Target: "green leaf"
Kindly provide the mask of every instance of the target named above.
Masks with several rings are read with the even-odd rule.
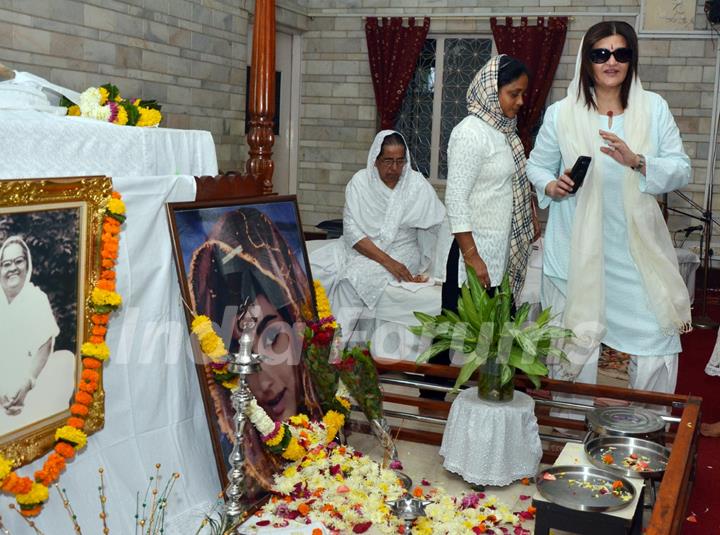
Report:
[[[501,326],[503,326],[511,321],[511,317],[510,314],[512,306],[512,296],[509,283],[509,275],[506,273],[503,278],[499,293],[496,291],[496,296],[500,301],[499,305],[496,308],[496,322]]]
[[[128,101],[124,100],[119,103],[126,111],[128,116],[128,120],[127,125],[130,126],[135,126],[140,118],[140,114],[138,108]]]
[[[481,364],[478,358],[470,358],[462,367],[458,375],[456,382],[454,386],[454,391],[459,390],[459,387],[466,383]]]
[[[436,322],[436,318],[428,314],[422,312],[416,311],[412,313],[418,321],[420,321],[422,325],[429,324],[433,324]]]
[[[449,340],[442,340],[434,343],[429,347],[421,354],[416,358],[416,363],[421,364],[426,363],[432,358],[443,351],[449,350],[451,345]]]
[[[542,375],[544,376],[548,374],[548,368],[536,357],[532,357],[516,346],[511,350],[509,357],[508,364],[523,371],[527,374]]]
[[[59,101],[59,106],[68,107],[75,105],[75,103],[70,100],[66,97],[62,95]]]
[[[461,321],[459,316],[453,311],[448,309],[443,308],[442,310],[442,314],[447,317],[450,321],[457,322]]]
[[[412,326],[408,327],[409,331],[417,336],[434,336],[434,333],[431,333],[431,330],[421,325],[417,326]]]
[[[465,312],[471,325],[473,325],[476,329],[480,329],[481,321],[479,315],[472,298],[468,285],[463,284],[461,291],[461,298],[463,302]]]
[[[524,303],[517,312],[515,316],[515,325],[519,327],[523,325],[526,321],[529,314],[530,308],[530,303]]]
[[[540,329],[542,333],[543,338],[550,339],[564,339],[573,338],[574,334],[572,330],[556,326],[546,325]]]
[[[538,317],[535,321],[539,326],[543,326],[549,322],[551,317],[551,308],[549,307],[543,310],[542,310]]]
[[[112,84],[108,83],[101,86],[100,87],[104,88],[108,93],[108,101],[114,101],[119,94],[119,90],[117,86],[116,86]]]
[[[501,386],[503,386],[513,379],[514,373],[514,369],[510,366],[506,364],[501,364],[501,373],[500,377],[501,381]]]
[[[541,386],[541,376],[532,374],[526,374],[527,376],[533,384],[535,388],[535,389],[539,389]]]
[[[537,354],[537,343],[530,338],[526,333],[520,331],[515,338],[518,343],[525,353],[534,358]]]

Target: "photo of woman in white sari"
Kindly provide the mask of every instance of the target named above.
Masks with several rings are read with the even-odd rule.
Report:
[[[47,294],[32,282],[32,255],[26,242],[20,236],[11,236],[5,240],[0,249],[0,340],[3,349],[0,361],[0,403],[3,413],[0,419],[0,437],[57,414],[68,409],[74,387],[75,369],[75,355],[68,350],[54,351],[54,342],[60,331]]]

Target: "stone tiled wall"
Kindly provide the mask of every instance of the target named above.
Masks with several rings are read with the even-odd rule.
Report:
[[[429,15],[431,20],[430,34],[491,35],[488,18],[480,15],[495,13],[544,12],[573,13],[566,44],[548,104],[563,97],[574,68],[575,57],[583,33],[591,25],[602,20],[619,19],[635,24],[641,0],[307,0],[307,9],[311,19],[304,37],[303,72],[298,195],[305,224],[313,224],[324,219],[341,217],[344,186],[355,172],[366,165],[367,153],[377,127],[373,90],[368,65],[363,15]],[[646,88],[659,93],[668,100],[682,133],[686,150],[693,162],[693,181],[685,190],[693,199],[702,204],[706,170],[713,93],[715,54],[712,41],[703,35],[707,27],[702,10],[703,1],[698,0],[695,26],[698,31],[692,39],[640,35],[640,74]],[[696,223],[685,218],[672,217],[669,228],[674,229]],[[432,18],[434,14],[458,13],[462,11],[468,12],[465,18]],[[685,205],[676,195],[670,195],[670,205]],[[720,192],[714,203],[720,210]],[[438,190],[442,198],[443,188],[439,185]]]
[[[90,86],[111,82],[119,87],[123,95],[157,99],[163,105],[164,127],[209,130],[214,134],[220,169],[239,169],[245,158],[244,119],[248,27],[254,8],[253,0],[5,0],[0,2],[0,62],[16,70],[28,71],[70,89],[81,91]],[[302,30],[306,27],[305,0],[280,0],[277,14],[278,24]]]

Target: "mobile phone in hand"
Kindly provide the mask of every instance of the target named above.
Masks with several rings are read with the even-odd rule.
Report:
[[[586,175],[590,164],[592,160],[592,158],[588,156],[579,156],[574,165],[569,176],[574,183],[573,189],[571,190],[571,194],[575,194],[583,184]]]

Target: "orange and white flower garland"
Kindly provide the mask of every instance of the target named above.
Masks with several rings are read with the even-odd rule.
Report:
[[[110,352],[105,340],[110,313],[121,305],[122,299],[116,292],[115,270],[118,254],[121,226],[125,219],[125,206],[119,193],[113,192],[107,202],[102,228],[101,241],[101,266],[100,277],[93,290],[90,299],[93,310],[91,336],[81,347],[83,371],[70,411],[71,415],[63,426],[56,430],[54,448],[41,469],[35,472],[34,480],[26,476],[19,476],[13,468],[13,463],[0,454],[0,491],[15,495],[21,514],[26,517],[38,515],[49,496],[48,487],[57,480],[69,460],[87,444],[87,436],[83,430],[95,393],[99,387],[100,375],[98,371],[109,357]]]

